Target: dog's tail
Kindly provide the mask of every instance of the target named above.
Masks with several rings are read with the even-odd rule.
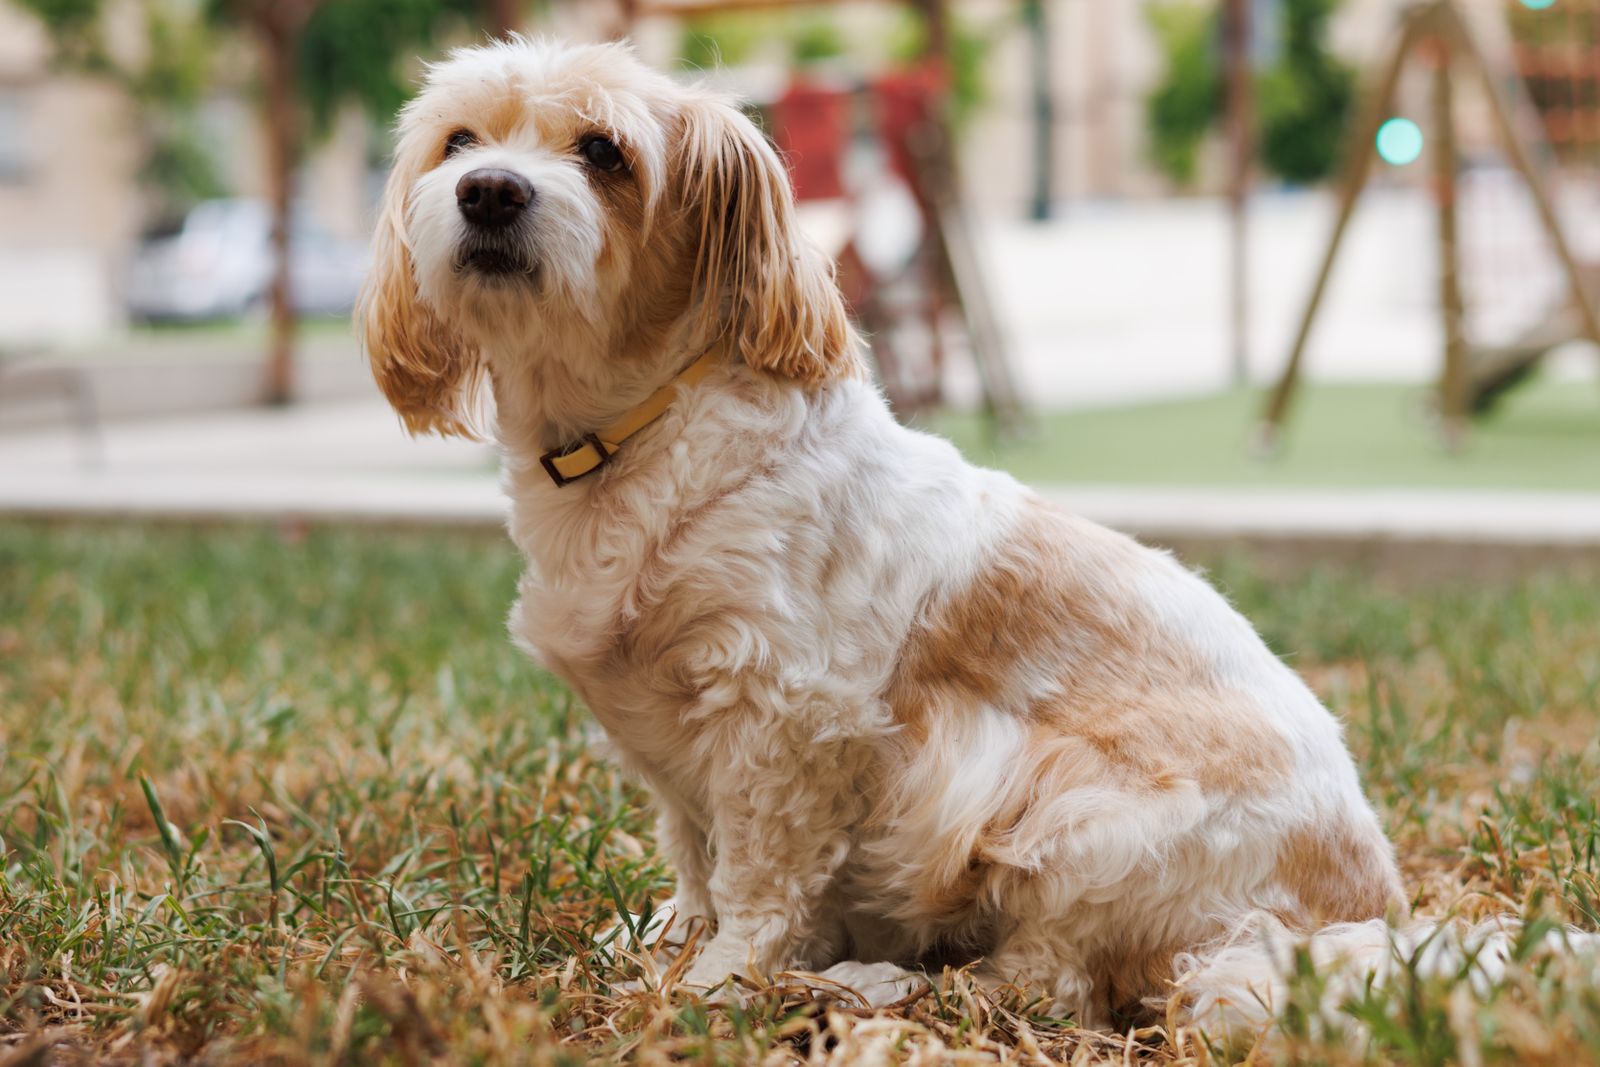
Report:
[[[1177,1002],[1180,1019],[1229,1044],[1252,1041],[1291,1012],[1301,1020],[1311,1020],[1325,1033],[1356,1038],[1363,1032],[1362,1010],[1348,1010],[1369,1001],[1369,995],[1413,981],[1444,981],[1466,986],[1479,999],[1491,993],[1514,964],[1557,958],[1580,970],[1589,982],[1600,974],[1600,936],[1546,922],[1528,923],[1503,919],[1471,924],[1457,920],[1410,920],[1396,927],[1383,920],[1331,925],[1309,934],[1296,934],[1271,916],[1257,915],[1240,927],[1236,935],[1212,950],[1180,956],[1177,961]]]

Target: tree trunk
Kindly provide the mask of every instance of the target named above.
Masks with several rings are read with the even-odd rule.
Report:
[[[948,66],[952,58],[950,32],[949,16],[945,0],[914,0],[914,6],[923,20],[925,34],[923,58],[937,57]]]
[[[1227,120],[1229,144],[1230,260],[1230,321],[1233,383],[1242,387],[1249,382],[1249,195],[1254,154],[1254,94],[1251,44],[1253,33],[1251,0],[1227,0],[1224,12],[1227,78]]]
[[[263,391],[263,401],[271,406],[291,403],[295,392],[294,362],[297,324],[292,292],[293,181],[301,156],[303,137],[295,72],[296,51],[304,25],[320,0],[256,0],[248,12],[261,52],[263,101],[266,142],[267,196],[271,215],[270,244],[272,259],[272,277],[270,285],[270,328]]]
[[[505,39],[521,28],[521,3],[517,0],[485,0],[484,7],[485,30],[494,38]]]

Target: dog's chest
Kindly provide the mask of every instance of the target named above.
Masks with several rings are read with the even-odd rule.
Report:
[[[675,714],[733,674],[759,674],[740,661],[739,651],[771,647],[782,639],[782,626],[772,623],[770,604],[788,599],[778,591],[789,584],[783,557],[760,527],[756,503],[701,502],[665,516],[575,514],[565,523],[549,513],[537,516],[541,527],[533,538],[539,551],[524,551],[529,561],[509,623],[518,642],[577,691],[608,730],[623,725],[631,733],[652,724],[657,715]]]
[[[880,693],[919,596],[914,568],[889,566],[887,539],[862,535],[863,523],[835,523],[820,515],[804,520],[774,505],[760,485],[749,484],[739,495],[693,508],[674,521],[653,524],[654,536],[618,529],[585,531],[584,546],[565,555],[582,566],[553,574],[536,561],[522,581],[510,624],[519,642],[572,687],[630,761],[659,780],[704,774],[694,755],[708,733],[736,720],[746,727],[757,717],[777,732],[875,733],[883,729]],[[829,722],[807,725],[812,716],[828,716]]]

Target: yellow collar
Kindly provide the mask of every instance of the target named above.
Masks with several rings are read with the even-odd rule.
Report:
[[[668,383],[609,426],[584,436],[581,440],[546,453],[541,458],[541,463],[557,487],[562,487],[587,475],[605,465],[625,441],[661,416],[673,402],[680,388],[687,388],[699,382],[716,363],[717,350],[713,347]]]

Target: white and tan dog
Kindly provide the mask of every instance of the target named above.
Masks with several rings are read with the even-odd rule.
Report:
[[[647,70],[625,47],[517,42],[461,51],[434,69],[406,113],[377,239],[377,267],[358,316],[376,379],[412,431],[472,432],[481,388],[492,390],[515,541],[529,563],[510,624],[516,639],[579,694],[660,804],[660,842],[678,872],[677,917],[701,917],[715,931],[687,977],[709,987],[728,975],[829,968],[843,981],[882,975],[882,966],[983,958],[979,974],[1036,988],[1092,1022],[1165,996],[1185,968],[1194,1005],[1249,1002],[1260,992],[1269,953],[1237,947],[1263,925],[1300,932],[1343,921],[1344,940],[1383,952],[1383,915],[1404,905],[1392,852],[1360,787],[1338,723],[1217,592],[1165,554],[1052,508],[1006,475],[968,466],[947,442],[898,426],[869,378],[827,262],[801,238],[784,165],[755,126],[725,101]]]

